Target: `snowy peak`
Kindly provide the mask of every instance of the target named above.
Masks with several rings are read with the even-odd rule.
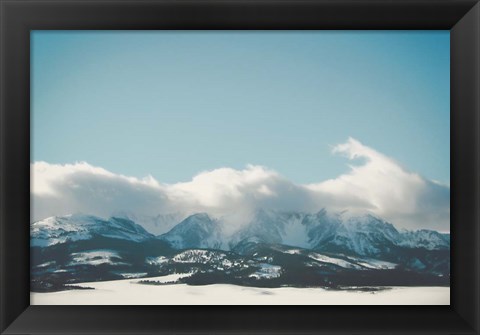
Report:
[[[329,218],[329,220],[324,217],[315,224],[315,222],[310,222],[311,229],[309,234],[312,238],[312,248],[318,250],[376,257],[395,252],[399,247],[408,248],[420,248],[431,250],[450,249],[449,234],[441,234],[432,230],[406,231],[399,232],[392,224],[372,215],[368,214],[363,216],[350,217],[346,219],[342,219],[340,214],[336,219]],[[324,223],[330,220],[330,224]]]
[[[306,246],[306,242],[307,238],[305,229],[301,224],[303,217],[301,213],[278,212],[262,210],[258,210],[255,214],[250,222],[242,229],[236,232],[232,237],[229,243],[231,246],[235,245],[244,240],[255,241],[263,243],[280,244],[291,244],[299,246]]]
[[[43,247],[70,241],[86,240],[96,236],[102,236],[112,238],[129,240],[139,242],[149,238],[155,237],[150,234],[142,227],[127,219],[113,217],[106,220],[95,216],[79,214],[73,215],[59,216],[50,217],[40,221],[31,224],[31,246],[38,246]]]
[[[315,214],[265,211],[259,211],[246,227],[233,236],[229,243],[230,247],[234,248],[238,245],[248,243],[261,243],[280,244],[336,253],[343,253],[364,256],[380,256],[391,252],[399,247],[408,248],[422,248],[430,250],[449,248],[449,235],[427,230],[399,232],[391,223],[370,214],[346,217],[341,213],[328,213],[324,208]]]
[[[308,238],[308,242],[311,248],[322,245],[327,242],[331,240],[336,233],[342,226],[342,220],[340,215],[331,215],[324,209],[314,214],[307,214],[302,221],[302,223],[307,231]]]
[[[167,241],[175,248],[181,249],[190,248],[205,248],[229,250],[243,248],[253,243],[280,244],[321,251],[373,257],[377,257],[390,253],[399,248],[422,248],[430,250],[449,248],[449,239],[447,235],[427,230],[399,232],[391,223],[369,214],[358,216],[346,216],[341,213],[330,213],[323,209],[313,214],[294,212],[285,212],[260,209],[256,212],[252,218],[233,234],[227,236],[224,232],[224,225],[229,224],[221,219],[214,219],[205,213],[195,214],[184,220],[160,238]]]
[[[266,210],[259,210],[234,233],[226,233],[229,222],[222,219],[213,218],[206,213],[193,214],[175,225],[167,232],[156,238],[168,242],[173,248],[180,249],[196,248],[230,250],[242,248],[257,243],[284,245],[314,250],[322,252],[338,253],[369,257],[383,257],[399,251],[399,248],[408,249],[445,250],[450,248],[450,235],[428,230],[408,231],[399,231],[391,224],[370,214],[359,216],[347,216],[342,213],[330,213],[323,209],[316,213],[285,212]],[[107,220],[87,215],[71,215],[62,217],[53,217],[31,224],[32,246],[45,246],[72,241],[89,239],[96,235],[139,242],[154,237],[139,225],[128,219],[113,217]]]
[[[371,215],[366,215],[357,217],[351,217],[336,225],[336,229],[331,231],[331,234],[320,243],[317,244],[313,247],[318,250],[323,250],[348,253],[366,256],[377,256],[388,251],[401,240],[401,236],[394,226],[378,218]]]
[[[187,216],[179,212],[175,212],[171,213],[154,215],[141,215],[132,213],[125,211],[119,211],[112,216],[119,218],[124,218],[132,221],[142,226],[149,232],[155,235],[163,234],[167,232],[184,219]]]
[[[159,238],[168,242],[174,247],[178,249],[193,248],[203,248],[222,249],[223,244],[222,229],[220,222],[211,218],[207,213],[198,213],[188,217],[173,228],[167,233],[159,236]]]
[[[417,231],[406,231],[402,233],[403,237],[402,241],[399,244],[406,247],[422,247],[429,250],[440,249],[450,249],[450,234],[443,234],[435,231],[429,230],[419,230]]]

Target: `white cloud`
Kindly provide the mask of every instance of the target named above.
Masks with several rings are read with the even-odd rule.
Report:
[[[334,147],[333,152],[344,155],[351,160],[360,158],[364,162],[350,167],[350,171],[334,179],[308,185],[295,184],[272,170],[261,166],[248,165],[244,170],[225,168],[202,172],[188,182],[172,184],[161,184],[151,176],[141,179],[115,174],[101,168],[82,163],[59,165],[38,162],[32,163],[32,220],[35,221],[49,216],[80,212],[107,217],[118,212],[129,213],[138,217],[155,217],[159,214],[178,213],[186,215],[198,212],[207,212],[213,215],[234,218],[232,224],[240,222],[257,208],[314,212],[324,208],[336,211],[347,210],[353,213],[362,212],[371,212],[393,223],[397,226],[411,229],[426,228],[449,231],[450,187],[430,181],[404,169],[392,159],[350,138],[347,142]],[[166,226],[147,226],[155,233],[162,233]]]
[[[345,155],[349,160],[364,159],[363,165],[351,166],[349,172],[336,178],[308,186],[311,189],[322,194],[330,194],[330,202],[326,206],[337,210],[348,209],[354,212],[369,211],[392,222],[397,226],[411,229],[422,228],[428,228],[442,230],[449,230],[450,216],[450,187],[426,179],[415,173],[406,170],[392,159],[362,144],[357,140],[349,138],[347,142],[334,147],[333,152]]]

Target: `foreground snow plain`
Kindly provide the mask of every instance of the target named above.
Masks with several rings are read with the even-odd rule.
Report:
[[[138,283],[142,279],[127,279],[123,280],[81,283],[75,285],[94,288],[94,290],[75,290],[47,293],[31,293],[30,298],[31,305],[450,305],[450,287],[394,287],[384,290],[373,292],[350,290],[346,291],[328,290],[320,288],[295,288],[291,287],[275,288],[265,288],[247,287],[225,284],[219,284],[199,286],[192,286],[184,284],[147,285]],[[167,276],[145,279],[166,283],[174,281],[190,274],[175,274]]]

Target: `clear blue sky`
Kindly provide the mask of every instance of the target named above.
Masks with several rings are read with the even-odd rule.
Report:
[[[140,177],[150,174],[162,182],[186,181],[200,171],[223,167],[243,168],[247,163],[267,166],[298,183],[316,182],[335,177],[348,170],[347,161],[330,153],[331,146],[343,142],[350,136],[397,160],[409,169],[429,178],[450,183],[449,31],[372,31],[222,32],[154,31],[150,32],[52,31],[33,31],[32,35],[32,161],[46,161],[50,163],[69,163],[84,161],[117,173]]]

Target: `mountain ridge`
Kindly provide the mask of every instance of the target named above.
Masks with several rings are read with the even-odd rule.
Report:
[[[97,235],[135,241],[140,241],[155,237],[149,233],[141,226],[128,219],[113,217],[107,219],[103,219],[93,215],[77,214],[71,214],[62,216],[54,216],[35,222],[30,225],[31,239],[31,246],[48,246],[69,241],[84,240],[89,239]]]
[[[392,224],[370,214],[349,217],[345,219],[340,215],[329,215],[325,209],[313,214],[293,212],[268,212],[261,210],[254,215],[252,220],[230,236],[222,234],[222,224],[220,220],[212,218],[205,213],[191,215],[168,232],[157,237],[163,240],[173,242],[185,248],[206,248],[230,250],[243,241],[248,240],[272,244],[281,244],[310,249],[328,251],[332,249],[348,253],[352,253],[364,256],[375,256],[388,250],[392,247],[423,248],[430,250],[439,249],[449,249],[450,245],[449,235],[430,230],[423,229],[415,231],[399,231]],[[203,242],[199,243],[187,242],[195,240]],[[201,240],[201,236],[209,238]],[[181,230],[176,228],[182,226]],[[296,234],[296,238],[291,237]],[[212,241],[210,245],[208,239]]]
[[[206,213],[195,213],[182,220],[165,233],[156,236],[148,232],[140,225],[129,219],[114,217],[104,219],[91,215],[77,214],[51,217],[31,224],[31,245],[36,246],[46,246],[65,242],[69,240],[87,239],[95,235],[109,236],[113,234],[112,238],[128,239],[139,241],[155,238],[168,242],[175,249],[200,248],[207,249],[232,250],[243,241],[253,241],[257,243],[280,244],[321,251],[331,251],[355,254],[365,256],[375,256],[394,247],[437,249],[450,249],[450,235],[427,229],[411,230],[397,230],[393,224],[369,214],[344,218],[342,213],[329,213],[324,208],[316,213],[285,212],[258,210],[250,221],[228,235],[224,228],[228,223],[221,219],[215,218]]]
[[[221,283],[261,287],[281,287],[285,286],[308,287],[323,286],[337,288],[344,286],[401,285],[448,285],[450,276],[450,242],[449,235],[427,230],[412,231],[399,231],[391,224],[373,216],[347,217],[322,211],[313,214],[260,211],[237,231],[229,234],[221,218],[215,218],[206,213],[197,213],[186,218],[177,224],[168,232],[158,236],[148,233],[143,227],[128,219],[115,217],[104,219],[89,215],[78,214],[48,218],[31,224],[31,282],[33,291],[48,291],[72,289],[70,285],[87,281],[114,280],[129,278],[145,278],[145,284],[156,284],[147,278],[178,273],[192,274],[180,282],[192,285]]]

